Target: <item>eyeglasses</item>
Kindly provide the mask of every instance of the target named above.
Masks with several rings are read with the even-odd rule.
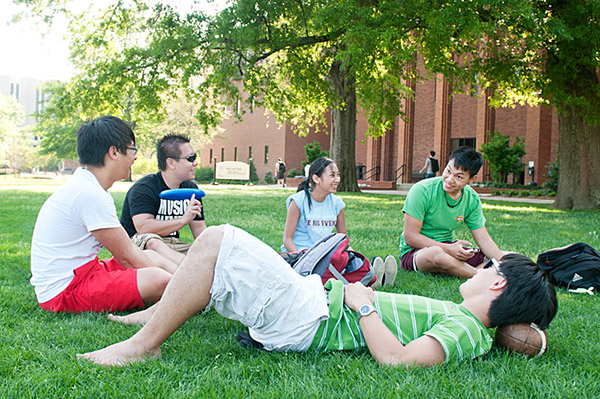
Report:
[[[133,147],[129,146],[125,148],[127,149],[131,149],[133,151],[134,155],[136,155],[138,150],[138,147]]]
[[[180,157],[170,157],[168,158],[177,159],[185,159],[191,163],[192,163],[197,159],[197,155],[195,152],[194,154],[186,156]]]
[[[487,269],[493,266],[494,266],[498,274],[503,277],[506,278],[506,277],[502,272],[500,268],[500,264],[499,263],[496,259],[492,257],[484,264],[483,269]]]

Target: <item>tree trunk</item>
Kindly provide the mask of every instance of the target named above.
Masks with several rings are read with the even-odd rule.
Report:
[[[559,166],[559,184],[555,204],[555,208],[566,209],[595,209],[600,208],[600,173],[598,173],[598,157],[600,153],[600,126],[592,126],[585,120],[583,111],[575,106],[568,109],[563,108],[567,113],[559,113],[559,148],[558,152]]]
[[[337,164],[340,171],[341,180],[338,186],[338,191],[350,192],[359,192],[356,176],[355,157],[356,121],[356,90],[354,77],[348,75],[347,71],[340,61],[335,61],[330,70],[331,85],[340,100],[340,102],[332,107],[331,114],[330,156]]]

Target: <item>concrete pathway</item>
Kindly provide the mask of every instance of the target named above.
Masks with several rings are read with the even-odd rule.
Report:
[[[491,194],[479,194],[482,200],[501,201],[513,202],[528,203],[550,204],[554,204],[554,199],[536,198],[518,197],[514,197],[494,196]],[[405,187],[408,185],[404,185],[396,190],[362,190],[362,192],[366,192],[374,194],[403,195],[405,195],[409,192],[409,187]]]

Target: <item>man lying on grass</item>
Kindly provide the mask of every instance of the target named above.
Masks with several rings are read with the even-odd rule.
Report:
[[[339,280],[329,280],[325,294],[319,275],[300,276],[269,246],[242,230],[228,225],[206,229],[195,241],[170,281],[160,302],[145,310],[125,316],[109,316],[112,320],[130,324],[146,324],[132,338],[97,351],[79,355],[95,363],[110,366],[121,365],[160,356],[162,343],[187,320],[200,311],[212,307],[224,317],[239,321],[249,328],[251,337],[269,350],[284,351],[327,350],[355,350],[367,347],[375,359],[383,364],[434,365],[456,360],[470,359],[485,354],[493,342],[486,328],[511,323],[533,322],[545,329],[556,313],[557,306],[555,290],[534,262],[518,254],[505,255],[501,262],[492,261],[459,287],[464,300],[460,305],[417,296],[375,292],[359,283],[343,286]]]

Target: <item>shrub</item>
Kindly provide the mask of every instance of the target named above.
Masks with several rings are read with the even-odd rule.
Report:
[[[263,180],[266,184],[271,184],[275,183],[275,179],[274,179],[272,171],[271,172],[270,170],[265,173]]]
[[[251,182],[255,183],[259,181],[259,179],[256,168],[252,159],[249,161],[250,171],[250,178]]]
[[[296,169],[290,169],[287,174],[288,177],[296,177],[294,176],[298,175],[298,173]]]
[[[517,196],[519,195],[519,191],[513,190],[511,191],[506,191],[506,194],[511,197]]]
[[[195,172],[195,179],[197,182],[206,183],[211,183],[213,180],[214,175],[214,171],[213,167],[200,167],[202,168],[197,168]]]
[[[493,190],[492,193],[493,196],[501,196],[505,193],[503,191],[499,190]]]
[[[524,190],[521,191],[520,190],[518,195],[521,197],[527,197],[531,195],[530,191]]]
[[[484,159],[488,160],[492,178],[494,182],[503,183],[507,183],[507,178],[510,173],[517,174],[523,170],[523,165],[520,157],[526,154],[524,139],[516,137],[513,147],[510,146],[510,140],[509,136],[502,135],[500,132],[496,131],[492,134],[488,132],[489,141],[482,144],[480,151],[482,151]]]
[[[309,143],[304,146],[306,157],[306,161],[302,161],[302,167],[306,166],[306,164],[312,164],[317,158],[324,157],[329,157],[329,151],[322,150],[319,142],[315,140],[313,143]]]
[[[543,196],[543,191],[541,190],[533,190],[531,194],[535,197],[539,197]]]

